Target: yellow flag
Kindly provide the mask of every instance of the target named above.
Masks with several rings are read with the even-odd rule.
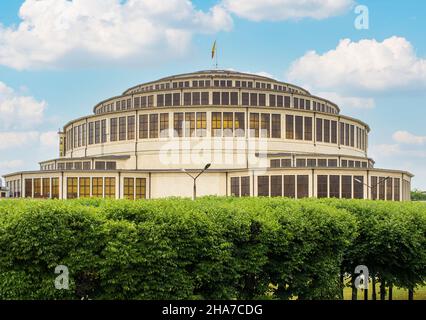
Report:
[[[212,49],[212,55],[211,53],[212,56],[212,60],[214,58],[216,51],[216,41],[215,39]]]

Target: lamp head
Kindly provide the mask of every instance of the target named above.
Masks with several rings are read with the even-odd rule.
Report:
[[[204,170],[207,170],[211,165],[211,163],[210,163],[206,164],[206,166],[204,168]]]

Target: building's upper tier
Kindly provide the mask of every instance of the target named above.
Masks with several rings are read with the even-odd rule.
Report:
[[[101,102],[94,107],[94,113],[99,114],[124,110],[152,107],[160,107],[188,105],[229,105],[281,107],[310,110],[334,114],[338,114],[340,110],[337,105],[325,99],[311,95],[308,91],[300,87],[262,76],[225,70],[209,70],[172,76],[155,81],[138,85],[127,90],[120,96],[114,97]],[[203,93],[213,92],[212,101],[203,100]]]

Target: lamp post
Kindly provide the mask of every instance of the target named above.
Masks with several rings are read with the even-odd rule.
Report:
[[[182,169],[180,170],[189,176],[193,179],[193,195],[192,200],[195,200],[196,198],[196,181],[198,177],[208,169],[211,165],[211,163],[207,163],[204,168],[195,176],[191,175],[186,169]]]

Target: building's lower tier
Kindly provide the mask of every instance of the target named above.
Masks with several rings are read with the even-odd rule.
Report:
[[[378,169],[349,168],[323,169],[316,168],[292,169],[276,168],[278,169],[233,170],[229,171],[221,170],[209,170],[205,172],[197,179],[196,188],[197,196],[213,195],[222,196],[278,196],[298,198],[310,197],[327,198],[325,197],[402,201],[410,200],[410,189],[412,175],[406,172]],[[42,171],[16,173],[6,176],[7,197],[18,198],[49,198],[68,199],[88,197],[99,197],[121,199],[149,199],[176,196],[181,197],[193,197],[193,179],[184,172],[174,170],[172,171]],[[187,173],[198,174],[196,170]]]

